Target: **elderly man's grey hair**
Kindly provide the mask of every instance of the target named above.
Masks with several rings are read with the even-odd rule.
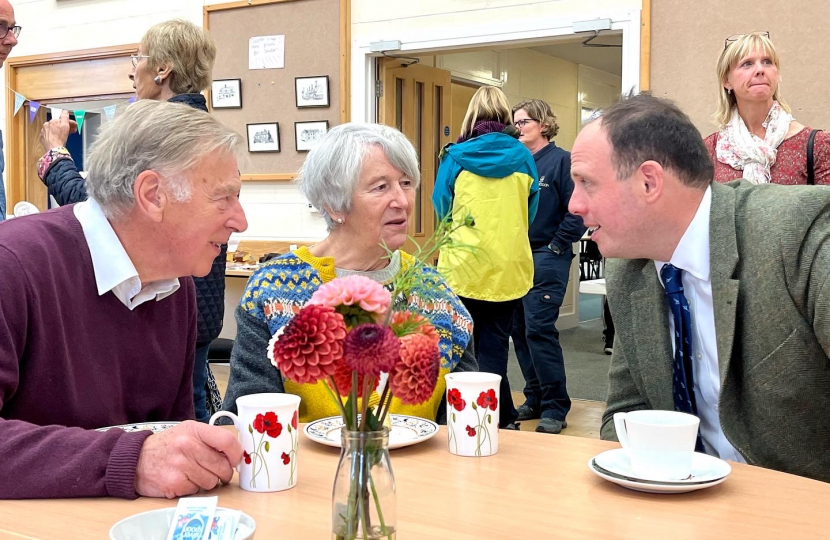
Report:
[[[310,202],[325,218],[329,232],[337,225],[328,212],[349,213],[352,196],[362,171],[364,160],[372,146],[379,147],[384,153],[390,164],[400,171],[413,182],[413,187],[418,187],[420,180],[420,174],[417,155],[413,146],[401,132],[385,125],[360,123],[345,123],[331,129],[309,153],[298,174],[297,182],[300,190]]]
[[[88,168],[86,186],[89,196],[97,200],[108,218],[117,219],[128,213],[135,203],[133,188],[136,177],[144,171],[153,170],[164,178],[166,187],[175,201],[185,202],[191,199],[192,185],[187,173],[209,155],[220,151],[234,155],[243,139],[237,133],[215,120],[207,113],[182,104],[151,100],[141,100],[129,106],[121,116],[104,125],[91,149],[87,160]]]

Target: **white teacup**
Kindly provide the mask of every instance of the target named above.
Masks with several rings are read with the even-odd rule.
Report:
[[[643,479],[669,481],[686,479],[691,475],[692,462],[700,420],[695,416],[681,412],[654,410],[637,411],[614,413],[614,421],[618,439],[627,452],[631,462],[632,470],[637,477]]]
[[[446,373],[445,377],[447,390],[447,423],[449,451],[454,454],[462,456],[481,457],[493,455],[498,452],[500,382],[502,376],[481,372]]]
[[[298,416],[300,397],[292,394],[276,393],[263,393],[243,396],[236,400],[238,415],[225,411],[219,411],[208,420],[211,425],[219,418],[224,416],[232,419],[245,453],[243,459],[238,466],[240,487],[245,490],[259,492],[270,492],[286,490],[295,486],[297,482],[297,453],[299,439]]]

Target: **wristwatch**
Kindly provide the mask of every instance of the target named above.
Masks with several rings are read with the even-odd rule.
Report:
[[[555,254],[558,255],[562,255],[563,252],[561,248],[557,247],[559,246],[552,244],[548,244],[549,249]]]

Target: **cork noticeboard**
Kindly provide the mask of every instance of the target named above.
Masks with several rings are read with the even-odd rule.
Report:
[[[217,54],[212,80],[241,79],[241,108],[210,108],[214,117],[248,139],[248,124],[279,124],[279,152],[250,152],[239,161],[243,180],[291,180],[308,154],[296,150],[295,122],[327,122],[330,128],[346,120],[348,112],[344,105],[348,83],[348,16],[349,2],[345,0],[255,0],[251,2],[236,2],[204,6],[204,25],[216,42]],[[279,69],[249,69],[249,41],[251,37],[284,35],[284,67]],[[295,78],[328,76],[329,106],[315,108],[298,108],[295,99]]]
[[[717,129],[710,117],[716,109],[719,84],[716,75],[716,64],[727,36],[755,31],[769,31],[780,57],[781,92],[797,121],[812,128],[830,130],[830,108],[826,104],[830,85],[830,70],[825,68],[826,31],[830,24],[830,10],[825,2],[812,0],[793,0],[783,3],[778,0],[734,0],[730,2],[704,3],[681,0],[651,0],[651,44],[650,85],[653,95],[672,99],[687,113],[704,137]]]

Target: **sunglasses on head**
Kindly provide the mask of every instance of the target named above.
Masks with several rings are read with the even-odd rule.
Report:
[[[755,35],[764,36],[770,39],[770,34],[768,30],[764,32],[753,32],[749,34],[736,34],[729,37],[725,39],[724,45],[724,49],[728,48],[730,44],[735,42],[747,35]]]

